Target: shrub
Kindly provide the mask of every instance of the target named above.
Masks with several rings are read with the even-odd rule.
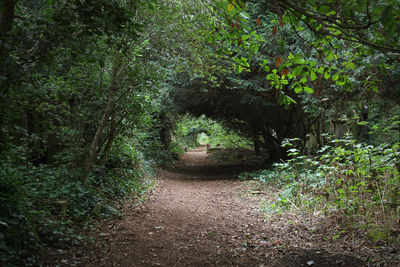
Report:
[[[29,265],[36,265],[40,249],[44,246],[62,247],[79,243],[84,237],[84,229],[89,226],[92,219],[120,215],[119,211],[112,206],[114,202],[133,194],[140,196],[148,190],[151,185],[148,181],[150,167],[143,161],[140,153],[131,146],[124,144],[115,149],[120,152],[113,151],[105,166],[95,166],[84,184],[75,173],[69,171],[68,166],[34,165],[19,166],[6,163],[0,163],[0,200],[2,204],[0,208],[0,262],[2,266]]]
[[[288,154],[292,159],[275,165],[272,170],[262,170],[255,172],[242,174],[242,180],[250,177],[263,183],[268,183],[279,189],[274,199],[263,204],[263,208],[267,215],[279,213],[285,210],[308,210],[313,211],[322,210],[327,213],[339,211],[345,216],[362,224],[384,225],[391,226],[395,225],[399,218],[398,210],[400,206],[400,183],[399,178],[400,144],[391,145],[385,144],[375,146],[364,143],[359,143],[349,137],[342,140],[334,140],[331,146],[326,146],[321,149],[318,156],[310,158],[300,155],[299,151],[292,147],[292,143],[297,140],[287,140],[283,145],[289,147]],[[388,234],[383,235],[379,235],[380,240]]]

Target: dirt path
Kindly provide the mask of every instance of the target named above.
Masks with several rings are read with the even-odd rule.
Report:
[[[202,148],[184,154],[182,164],[171,171],[160,175],[157,188],[144,205],[138,206],[129,205],[122,219],[109,221],[102,226],[98,241],[89,247],[72,252],[66,252],[65,256],[57,259],[59,265],[78,266],[362,266],[361,261],[351,257],[326,252],[326,250],[316,248],[304,249],[295,249],[296,244],[290,244],[290,240],[281,241],[279,237],[279,229],[271,228],[257,208],[263,195],[256,191],[254,183],[238,181],[237,174],[247,169],[249,166],[231,165],[216,165],[209,161]]]

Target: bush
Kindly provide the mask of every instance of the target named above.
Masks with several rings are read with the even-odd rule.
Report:
[[[37,261],[37,252],[41,245],[34,227],[33,221],[34,213],[28,208],[30,203],[26,196],[28,188],[24,184],[22,179],[23,175],[23,170],[4,163],[0,165],[0,230],[0,262],[2,266],[11,266],[20,263],[20,259],[24,259],[24,265],[30,265]]]
[[[171,152],[172,156],[175,160],[179,159],[179,156],[185,153],[185,151],[183,145],[175,142],[171,142],[169,145],[169,151]]]
[[[140,153],[127,144],[112,152],[105,166],[95,166],[85,183],[81,182],[79,178],[65,166],[38,165],[18,166],[4,163],[0,164],[0,200],[2,204],[0,208],[0,262],[2,266],[29,265],[36,265],[41,246],[62,247],[78,243],[84,238],[82,229],[89,225],[92,219],[120,215],[119,211],[113,207],[113,201],[120,200],[134,193],[139,196],[146,192],[149,188],[150,184],[146,178],[150,167],[143,163]]]
[[[325,146],[319,152],[319,156],[309,158],[300,155],[298,150],[292,147],[293,140],[288,140],[283,144],[289,147],[288,154],[292,158],[286,162],[275,164],[274,169],[241,174],[241,179],[251,178],[262,182],[270,184],[279,189],[274,199],[264,203],[263,208],[267,215],[279,213],[285,210],[308,210],[312,211],[321,210],[327,213],[334,212],[340,212],[345,216],[362,224],[369,224],[385,226],[394,226],[399,218],[398,210],[400,206],[400,178],[399,174],[400,148],[399,144],[390,145],[386,144],[375,146],[357,142],[349,138],[341,140],[334,140],[331,146]]]

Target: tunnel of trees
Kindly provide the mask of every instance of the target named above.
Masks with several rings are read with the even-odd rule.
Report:
[[[140,195],[150,187],[145,177],[151,176],[157,167],[168,167],[182,150],[182,140],[203,132],[211,136],[222,135],[218,142],[223,146],[223,136],[236,136],[271,163],[289,159],[284,140],[297,140],[290,144],[302,154],[314,154],[329,144],[328,133],[342,139],[344,133],[351,133],[355,142],[381,148],[373,152],[392,163],[390,189],[392,202],[387,204],[395,210],[399,204],[400,77],[400,5],[398,0],[352,0],[346,1],[324,0],[264,0],[256,1],[222,0],[1,0],[0,8],[0,262],[6,264],[36,263],[39,249],[44,245],[56,247],[65,242],[76,243],[82,238],[77,233],[90,219],[117,214],[111,200],[127,196],[133,191]],[[386,170],[378,169],[374,174],[382,178]],[[187,141],[184,145],[191,146],[196,143]],[[201,116],[202,122],[195,122]]]

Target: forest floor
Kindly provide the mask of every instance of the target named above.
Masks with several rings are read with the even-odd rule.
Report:
[[[49,250],[48,254],[42,261],[42,266],[259,266],[368,266],[368,255],[373,256],[371,250],[356,247],[345,240],[326,239],[328,223],[317,222],[315,218],[300,219],[295,215],[287,214],[286,219],[268,221],[259,209],[262,199],[269,200],[269,192],[260,188],[260,184],[250,181],[241,181],[236,178],[239,173],[251,169],[250,165],[238,164],[219,165],[210,159],[202,147],[183,154],[180,164],[169,171],[164,171],[159,175],[156,188],[144,203],[129,202],[124,205],[124,217],[103,221],[99,224],[95,241],[84,246],[66,250]]]

